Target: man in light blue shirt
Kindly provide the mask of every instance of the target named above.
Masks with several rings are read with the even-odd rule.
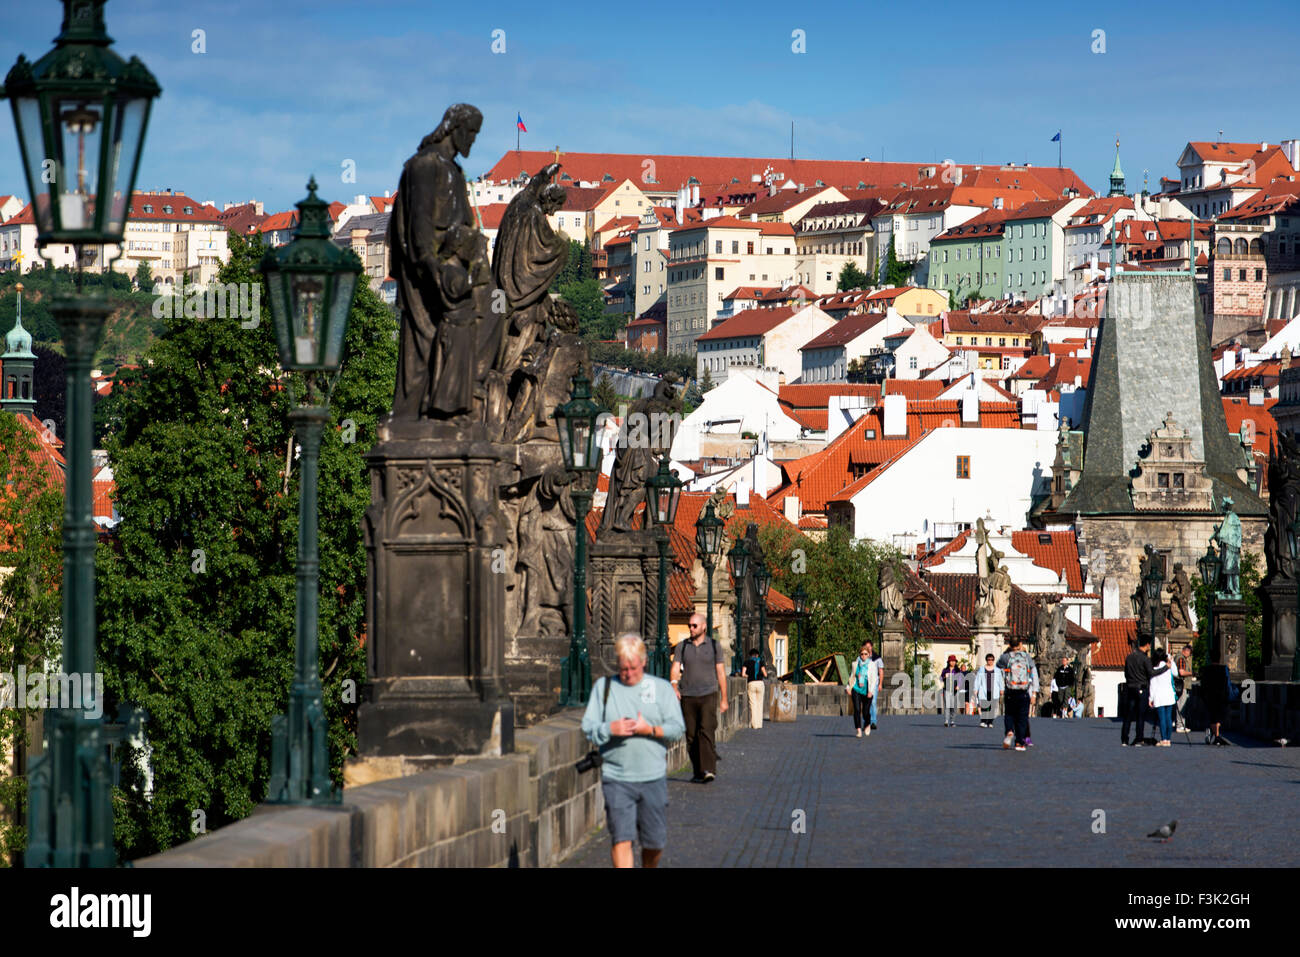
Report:
[[[686,727],[674,687],[662,679],[644,674],[647,655],[645,643],[635,634],[625,634],[615,642],[619,665],[618,680],[608,677],[595,682],[582,723],[583,734],[602,752],[602,787],[615,867],[633,867],[632,842],[635,836],[641,842],[643,867],[656,867],[666,842],[667,772],[667,743],[680,739]]]

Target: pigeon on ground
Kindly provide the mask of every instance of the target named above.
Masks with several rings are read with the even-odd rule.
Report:
[[[1177,821],[1173,820],[1169,824],[1160,826],[1157,830],[1147,835],[1150,838],[1160,838],[1161,843],[1167,842],[1172,837],[1177,825]]]

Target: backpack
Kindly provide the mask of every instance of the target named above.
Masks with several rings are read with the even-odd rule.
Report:
[[[1008,653],[1006,688],[1010,690],[1026,690],[1030,687],[1032,672],[1032,660],[1026,651],[1017,651]]]

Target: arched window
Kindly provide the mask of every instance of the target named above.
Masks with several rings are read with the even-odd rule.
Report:
[[[1227,255],[1231,253],[1232,249],[1232,243],[1230,239],[1225,236],[1218,241],[1217,248],[1217,255]]]
[[[1259,238],[1255,238],[1250,241],[1249,248],[1250,253],[1254,255],[1263,255],[1263,248],[1261,240]]]
[[[1238,254],[1246,254],[1248,250],[1248,246],[1247,241],[1243,238],[1238,238],[1235,242],[1235,252]]]

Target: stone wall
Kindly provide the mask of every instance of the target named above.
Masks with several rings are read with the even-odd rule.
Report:
[[[437,867],[552,866],[569,856],[604,822],[599,772],[579,775],[573,766],[589,749],[580,729],[581,712],[571,708],[531,728],[515,732],[516,753],[501,758],[469,758],[453,766],[345,789],[343,803],[336,808],[262,806],[250,817],[158,855],[133,862],[136,867]],[[718,737],[723,741],[748,722],[744,679],[731,678],[728,689],[730,706],[720,722]],[[667,766],[673,771],[690,762],[683,739],[670,746]]]

